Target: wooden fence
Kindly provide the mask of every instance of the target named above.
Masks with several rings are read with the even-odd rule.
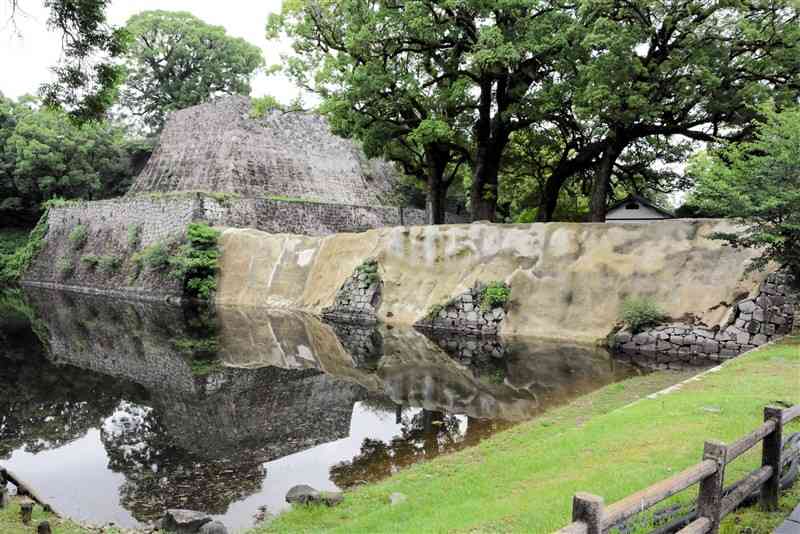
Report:
[[[572,523],[558,531],[557,534],[601,534],[624,521],[699,482],[699,494],[697,504],[698,518],[681,530],[678,534],[692,534],[717,533],[721,519],[734,510],[754,491],[760,488],[760,505],[767,510],[777,510],[781,475],[782,427],[800,416],[800,404],[790,408],[781,408],[769,406],[764,409],[764,423],[757,429],[733,443],[728,445],[714,441],[706,441],[701,462],[670,478],[606,507],[602,498],[588,493],[578,493],[573,497]],[[726,466],[759,443],[763,441],[762,452],[762,466],[734,485],[735,489],[724,495],[724,475]]]

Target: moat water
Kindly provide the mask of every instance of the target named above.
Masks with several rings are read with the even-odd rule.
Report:
[[[0,296],[0,463],[28,483],[61,514],[93,524],[135,527],[159,519],[167,508],[195,509],[215,515],[234,532],[245,530],[263,513],[276,514],[287,508],[284,496],[291,485],[308,484],[322,490],[345,489],[380,479],[411,464],[472,445],[495,432],[535,416],[590,391],[641,372],[597,348],[524,339],[484,340],[455,337],[434,339],[412,329],[369,328],[330,324],[305,314],[234,308],[200,311],[27,288]]]

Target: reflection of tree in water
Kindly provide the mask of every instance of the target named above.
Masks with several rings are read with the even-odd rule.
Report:
[[[234,458],[202,458],[179,447],[171,437],[156,412],[149,408],[122,403],[113,417],[108,419],[102,428],[101,437],[109,457],[109,469],[124,474],[126,481],[120,489],[120,499],[123,506],[131,512],[137,520],[144,522],[160,518],[166,508],[184,508],[200,510],[213,514],[224,514],[230,504],[258,491],[265,475],[261,460],[244,450]]]
[[[462,434],[459,418],[455,416],[423,409],[410,417],[402,416],[398,418],[402,426],[401,433],[388,443],[378,440],[368,438],[363,441],[360,453],[350,461],[340,462],[330,468],[330,479],[341,488],[347,488],[360,484],[377,481],[419,461],[433,458],[441,454],[475,444],[484,437],[508,425],[507,423],[486,421],[469,418],[466,432]]]
[[[55,366],[45,358],[45,347],[33,332],[30,322],[23,317],[7,316],[0,322],[0,338],[5,342],[0,349],[0,458],[7,457],[12,451],[23,448],[31,453],[58,448],[84,436],[89,429],[98,427],[119,402],[122,396],[136,389],[132,385],[123,383],[93,372],[69,366]]]

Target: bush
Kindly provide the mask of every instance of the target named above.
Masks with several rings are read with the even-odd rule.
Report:
[[[96,268],[100,261],[100,257],[95,255],[86,255],[81,258],[81,263],[85,265],[89,270]]]
[[[373,259],[368,259],[356,268],[356,273],[360,275],[363,274],[366,276],[366,282],[371,285],[378,283],[380,280],[380,276],[378,273],[378,264],[377,260]]]
[[[220,255],[218,247],[220,232],[204,223],[190,223],[187,229],[186,242],[180,246],[176,254],[168,260],[172,268],[170,272],[171,276],[182,281],[185,294],[203,300],[209,300],[216,289],[216,277],[218,270],[218,260]]]
[[[135,224],[128,227],[127,237],[128,245],[131,250],[135,250],[138,249],[141,243],[141,238],[142,228],[140,224]]]
[[[72,249],[76,251],[81,250],[85,245],[87,241],[88,237],[88,230],[86,226],[78,224],[71,230],[68,236],[69,241]]]
[[[132,260],[138,272],[143,267],[147,267],[150,271],[162,270],[168,266],[170,260],[168,248],[164,243],[156,243],[147,247],[133,256]]]
[[[35,227],[31,232],[26,243],[12,254],[8,255],[0,255],[0,284],[11,284],[17,282],[29,267],[33,260],[41,250],[45,236],[48,230],[48,224],[49,208],[46,208],[44,213]]]
[[[481,290],[480,297],[480,307],[482,311],[488,311],[495,308],[504,307],[510,299],[511,294],[511,290],[509,286],[503,282],[499,281],[493,281]]]
[[[101,256],[98,263],[100,270],[105,273],[112,273],[118,270],[122,263],[121,259],[116,256]]]
[[[74,272],[74,267],[73,262],[71,258],[60,258],[56,263],[56,267],[61,278],[64,279],[69,278]]]
[[[666,317],[657,304],[651,299],[647,297],[627,297],[622,304],[622,313],[621,318],[626,324],[632,332],[637,333],[647,327],[655,326],[664,321]]]

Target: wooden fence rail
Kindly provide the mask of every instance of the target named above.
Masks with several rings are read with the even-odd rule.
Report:
[[[781,475],[781,454],[783,426],[800,416],[800,404],[789,408],[782,408],[770,406],[764,408],[764,423],[754,431],[729,445],[714,441],[705,442],[702,461],[662,482],[657,483],[606,507],[602,498],[588,493],[577,493],[573,499],[572,523],[561,529],[555,534],[603,534],[613,527],[695,484],[699,484],[697,507],[698,518],[681,530],[678,534],[717,534],[722,519],[734,510],[754,491],[760,489],[760,504],[764,510],[777,510]],[[726,496],[724,480],[726,466],[759,443],[762,443],[762,466],[729,488]]]

